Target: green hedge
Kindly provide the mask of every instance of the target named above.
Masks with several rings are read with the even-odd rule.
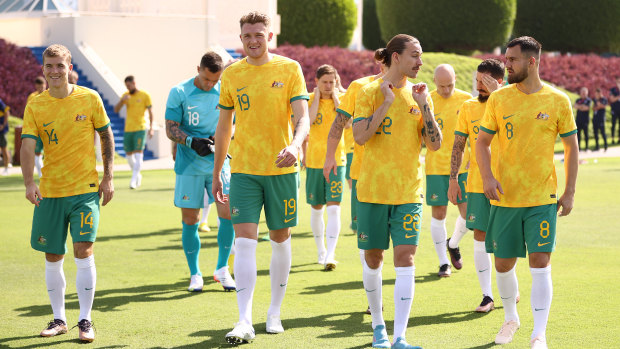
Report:
[[[387,42],[396,34],[403,33],[412,35],[420,39],[424,51],[432,51],[470,53],[475,50],[488,51],[505,43],[509,37],[512,30],[516,13],[516,0],[486,0],[466,1],[444,0],[379,0],[377,4],[377,13],[383,39]]]
[[[571,0],[556,1],[518,0],[517,16],[513,36],[529,35],[537,39],[543,46],[544,50],[567,52],[600,53],[609,52],[620,53],[620,0],[599,0],[593,1]]]
[[[277,6],[281,21],[281,29],[278,38],[278,44],[288,43],[293,44],[301,44],[308,47],[324,45],[346,47],[350,44],[357,21],[357,10],[354,0],[278,0]]]
[[[386,46],[386,42],[381,38],[381,34],[376,8],[376,2],[379,0],[364,0],[363,3],[362,26],[362,42],[364,47],[371,50],[375,50]]]

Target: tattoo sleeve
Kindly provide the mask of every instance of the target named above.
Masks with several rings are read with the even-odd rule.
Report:
[[[328,138],[336,139],[340,139],[342,136],[343,130],[345,127],[348,121],[348,119],[340,113],[338,113],[335,120],[334,121],[331,126],[328,136]]]
[[[185,142],[187,135],[179,128],[180,124],[177,122],[170,120],[166,120],[166,133],[168,138],[176,143],[185,144]]]
[[[436,150],[440,148],[442,140],[442,136],[438,125],[434,118],[433,113],[428,104],[425,104],[423,108],[423,116],[425,128],[425,132],[424,137],[426,145],[432,150]]]
[[[98,132],[100,137],[102,154],[103,163],[104,171],[104,177],[112,176],[113,171],[114,149],[114,140],[113,133],[111,127],[109,127],[104,130]]]
[[[462,163],[462,157],[465,147],[466,141],[466,137],[459,135],[455,135],[454,145],[453,146],[451,158],[451,164],[450,179],[458,179],[458,173]]]

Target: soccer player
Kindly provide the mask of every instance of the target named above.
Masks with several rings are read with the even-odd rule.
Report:
[[[596,146],[594,150],[597,151],[599,150],[599,131],[603,139],[604,145],[604,150],[607,151],[607,141],[605,127],[606,112],[606,108],[609,103],[607,99],[603,96],[600,88],[595,89],[595,95],[593,109],[593,117],[592,121],[595,141]]]
[[[590,108],[593,100],[588,97],[588,91],[587,87],[582,87],[580,90],[580,98],[576,100],[574,106],[576,110],[576,122],[578,133],[577,131],[578,146],[582,145],[581,144],[581,134],[583,131],[583,136],[585,140],[585,147],[581,149],[588,150],[588,142],[589,136],[588,131]]]
[[[112,199],[114,191],[113,176],[114,139],[102,100],[95,91],[68,83],[68,75],[72,68],[70,51],[64,46],[55,44],[48,47],[43,53],[43,72],[49,88],[27,105],[25,110],[21,152],[22,170],[26,191],[26,198],[35,205],[31,235],[31,245],[33,249],[45,252],[45,280],[53,312],[54,318],[39,335],[46,337],[67,333],[67,323],[64,300],[66,284],[63,269],[67,232],[68,228],[72,238],[75,261],[77,266],[76,285],[80,311],[78,326],[80,340],[90,342],[95,339],[91,319],[91,314],[96,282],[96,271],[93,250],[99,223],[99,202],[103,196],[103,207]],[[39,188],[33,180],[34,150],[37,137],[43,141],[46,159]],[[94,137],[95,132],[99,133],[102,144],[104,173],[100,183],[96,168]]]
[[[324,270],[334,270],[336,266],[335,251],[341,227],[340,218],[340,204],[342,197],[345,171],[344,166],[346,160],[344,138],[341,137],[336,150],[336,174],[331,173],[327,180],[323,175],[323,166],[325,162],[328,134],[332,123],[335,119],[340,101],[341,93],[337,90],[336,69],[330,65],[322,65],[317,70],[315,79],[317,86],[309,97],[309,111],[311,127],[309,133],[305,162],[307,174],[306,181],[306,195],[307,203],[311,205],[311,226],[318,252],[318,263],[324,266]],[[327,208],[327,228],[323,218],[325,204]],[[327,250],[325,247],[324,234],[327,239]]]
[[[0,99],[0,151],[2,154],[5,170],[4,168],[3,175],[8,175],[8,169],[11,162],[11,158],[8,149],[8,144],[6,136],[9,130],[9,123],[8,123],[10,115],[10,107],[8,106]]]
[[[135,189],[140,186],[142,177],[140,171],[143,160],[143,152],[146,145],[145,141],[147,133],[146,126],[145,111],[148,111],[149,117],[149,125],[148,136],[150,140],[154,133],[153,124],[154,120],[150,95],[145,91],[137,89],[134,76],[130,75],[123,80],[128,90],[122,95],[120,100],[114,107],[114,112],[117,113],[121,110],[123,106],[127,106],[127,113],[125,122],[124,139],[123,144],[127,160],[133,172],[130,184],[130,189]]]
[[[208,196],[207,206],[214,201],[211,193],[213,160],[213,138],[219,117],[219,111],[217,107],[219,100],[220,84],[219,80],[224,68],[223,60],[216,52],[207,52],[202,57],[195,76],[184,81],[172,88],[169,94],[166,107],[166,130],[168,138],[177,143],[177,149],[175,163],[176,182],[174,205],[180,207],[182,214],[182,243],[190,271],[190,284],[187,291],[202,291],[204,283],[199,266],[199,255],[201,244],[198,232],[198,224],[200,216],[200,208],[204,208],[205,204],[204,194]],[[234,232],[228,204],[216,203],[220,223],[217,238],[219,248],[217,265],[214,274],[214,279],[221,284],[225,291],[235,290],[236,285],[228,270],[228,261],[234,237]],[[224,184],[223,193],[228,196],[230,176],[230,168],[227,159],[218,175]]]
[[[268,45],[273,37],[268,16],[259,12],[251,12],[240,19],[241,39],[247,57],[229,66],[222,75],[220,102],[220,117],[216,132],[214,173],[220,173],[230,144],[233,124],[233,109],[235,113],[235,138],[231,148],[230,209],[236,236],[234,268],[237,284],[237,299],[239,311],[239,322],[225,337],[229,343],[251,342],[255,336],[252,324],[252,299],[257,276],[256,253],[260,213],[264,205],[272,252],[270,269],[271,289],[271,304],[267,312],[266,329],[268,333],[280,333],[284,331],[280,318],[280,311],[287,286],[291,263],[291,248],[290,231],[297,223],[298,186],[299,176],[296,168],[302,144],[309,130],[308,99],[304,77],[299,63],[288,58],[272,54],[268,50]],[[213,193],[217,201],[224,203],[222,181],[214,175],[213,182]]]
[[[610,89],[610,95],[609,100],[611,108],[612,113],[611,136],[611,142],[614,142],[616,124],[618,124],[618,132],[617,137],[616,144],[620,143],[620,76],[616,76],[615,79],[616,85]]]
[[[425,161],[426,183],[426,204],[432,207],[432,215],[430,227],[431,234],[439,261],[438,277],[450,277],[451,269],[446,252],[446,246],[450,254],[452,265],[457,269],[462,269],[462,260],[458,244],[467,231],[465,219],[466,207],[466,196],[456,201],[460,213],[457,217],[454,231],[451,238],[447,240],[446,219],[448,200],[447,194],[448,190],[450,170],[450,160],[454,138],[454,130],[457,123],[458,111],[463,102],[471,98],[471,94],[455,88],[456,77],[453,67],[448,64],[441,64],[436,67],[434,74],[434,81],[437,87],[430,94],[433,101],[435,117],[443,135],[442,147],[436,151],[427,151]],[[461,190],[465,192],[464,186],[467,180],[467,161],[464,162],[459,171],[458,180]]]
[[[442,136],[438,125],[433,116],[432,103],[426,84],[422,83],[413,85],[407,78],[416,78],[422,64],[422,49],[418,40],[410,35],[398,34],[389,41],[386,48],[377,50],[374,56],[384,62],[389,69],[383,77],[363,87],[359,93],[356,102],[353,129],[356,142],[365,147],[363,162],[357,187],[358,205],[358,247],[365,250],[363,282],[371,310],[373,334],[372,346],[378,348],[415,348],[406,342],[405,334],[414,293],[415,270],[414,257],[419,239],[422,210],[422,177],[420,157],[422,137],[429,149],[438,150],[442,142]],[[389,342],[382,312],[382,267],[384,250],[388,249],[390,238],[393,242],[396,277],[394,289],[395,310],[393,344]]]
[[[42,158],[43,143],[39,137],[36,141],[35,152],[34,150],[35,156],[34,160],[35,166],[39,177],[39,179],[42,175],[41,169],[43,165]],[[46,88],[46,83],[44,77],[39,76],[35,80],[35,90],[27,98],[27,104],[31,102],[33,98],[41,94]]]
[[[448,193],[449,200],[455,205],[466,196],[467,202],[466,227],[474,231],[474,262],[483,296],[482,301],[475,311],[485,313],[494,309],[494,304],[491,283],[491,261],[490,254],[486,252],[485,239],[490,208],[490,202],[484,195],[481,177],[475,155],[475,146],[478,136],[487,101],[491,93],[496,90],[502,85],[505,72],[504,64],[496,59],[487,59],[478,65],[476,75],[477,89],[479,93],[478,97],[465,101],[459,109],[458,121],[454,134],[454,142],[451,159],[451,168]],[[463,154],[466,148],[466,144],[468,136],[472,151],[467,179],[467,196],[463,192],[458,179],[459,169],[462,168]],[[493,140],[492,148],[493,162],[497,161],[497,140]]]
[[[77,84],[79,78],[79,74],[76,71],[72,70],[69,75],[68,82],[71,84]]]
[[[510,343],[520,325],[516,307],[517,285],[515,266],[517,257],[525,257],[527,249],[532,277],[531,304],[534,321],[530,344],[532,348],[547,348],[545,334],[552,296],[552,288],[550,258],[555,245],[557,211],[561,217],[568,215],[573,207],[578,165],[577,132],[570,101],[566,94],[542,82],[539,77],[539,64],[541,45],[533,38],[525,36],[513,39],[507,46],[505,54],[509,85],[492,93],[488,99],[476,146],[476,155],[482,179],[485,196],[492,201],[486,237],[486,250],[495,254],[497,285],[505,313],[505,321],[495,339],[496,344]],[[559,133],[564,147],[564,164],[566,176],[565,189],[561,197],[557,198],[557,183],[554,161],[554,144]],[[498,161],[495,171],[491,172],[491,158],[489,147],[494,136],[498,139]]]

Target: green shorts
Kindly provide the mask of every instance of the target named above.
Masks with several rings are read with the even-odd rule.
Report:
[[[35,154],[39,154],[42,153],[43,149],[43,143],[39,136],[36,140],[35,150]]]
[[[351,179],[350,174],[350,169],[353,159],[353,154],[352,152],[346,154],[346,166],[345,179],[349,180]]]
[[[466,225],[467,228],[472,230],[477,229],[486,233],[488,224],[490,211],[491,207],[489,199],[482,193],[467,193],[467,202]]]
[[[381,249],[385,250],[389,248],[390,237],[391,237],[393,246],[404,245],[418,245],[422,213],[422,204],[417,203],[413,203],[398,205],[389,205],[359,202],[357,209],[359,213],[358,220],[358,248],[364,250],[377,249]]]
[[[496,257],[505,258],[526,257],[526,247],[528,253],[543,252],[553,252],[555,245],[557,210],[557,203],[539,206],[529,207],[507,207],[491,206],[488,228],[485,243],[487,252],[494,253]]]
[[[351,228],[352,230],[357,231],[357,206],[359,202],[357,199],[357,192],[356,188],[357,180],[353,179],[352,178],[351,200]]]
[[[447,196],[449,185],[449,175],[426,175],[426,204],[430,206],[447,206],[449,201]],[[462,193],[466,193],[467,173],[458,174],[458,182]],[[461,200],[456,201],[459,203],[463,203],[467,201],[467,196],[466,194],[461,197]]]
[[[1,130],[0,133],[0,148],[6,148],[8,143],[6,133],[3,133]]]
[[[342,202],[344,175],[344,166],[337,166],[337,173],[335,176],[331,170],[330,175],[330,183],[327,182],[323,174],[323,169],[307,168],[306,185],[306,193],[307,203],[311,205],[323,205],[329,202]]]
[[[233,224],[246,223],[259,223],[261,211],[264,205],[267,226],[271,230],[293,227],[297,225],[297,212],[299,173],[295,172],[290,174],[265,176],[236,173],[231,174],[230,191],[230,203],[231,217]]]
[[[89,193],[66,197],[56,198],[43,198],[37,208],[35,205],[31,235],[31,245],[33,249],[48,253],[63,255],[67,252],[66,244],[67,234],[67,229],[69,228],[73,242],[95,242],[99,219],[99,196],[97,192]]]
[[[125,132],[123,142],[124,149],[126,153],[139,151],[143,151],[145,149],[146,143],[145,143],[147,131],[142,129],[141,131],[129,132]]]

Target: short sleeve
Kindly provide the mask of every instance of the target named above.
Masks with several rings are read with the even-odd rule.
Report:
[[[180,92],[179,92],[177,87],[173,87],[169,93],[166,105],[165,118],[166,120],[170,120],[176,122],[180,124],[182,122],[183,110],[183,102],[180,96]]]
[[[22,138],[31,138],[36,139],[40,137],[39,134],[35,119],[34,118],[34,113],[30,105],[27,105],[24,114],[23,121]]]
[[[146,108],[150,108],[152,105],[151,96],[146,91],[145,94],[145,104]]]
[[[229,77],[230,72],[230,68],[224,70],[221,78],[220,97],[218,106],[222,109],[226,110],[230,110],[234,109],[234,100],[232,94],[230,93],[231,89],[231,83]]]
[[[305,79],[300,65],[295,61],[296,68],[294,77],[292,79],[291,89],[289,95],[289,99],[291,103],[296,100],[303,99],[307,100],[309,99],[306,87]]]
[[[568,97],[564,95],[564,100],[561,105],[558,111],[558,131],[561,137],[566,137],[571,135],[577,133],[576,123],[575,122],[570,101]]]
[[[369,93],[369,89],[362,89],[358,94],[355,102],[354,115],[356,116],[352,123],[360,121],[369,117],[375,112],[372,97]]]
[[[94,93],[94,101],[92,117],[94,126],[97,131],[101,131],[105,129],[110,126],[110,121],[105,110],[105,108],[101,98],[98,93]]]
[[[463,104],[459,110],[457,112],[458,117],[457,122],[457,124],[455,130],[455,135],[459,135],[461,136],[468,137],[469,133],[469,128],[467,122],[468,122],[469,110],[465,104]]]
[[[496,104],[495,100],[497,95],[492,93],[487,101],[487,104],[481,125],[480,129],[485,132],[489,134],[493,134],[493,135],[497,132],[498,128],[497,119],[495,108],[495,104]]]
[[[352,118],[354,114],[355,100],[355,93],[357,90],[355,87],[349,86],[349,88],[346,92],[342,99],[341,98],[340,104],[337,109],[337,112],[343,115],[348,118]]]

